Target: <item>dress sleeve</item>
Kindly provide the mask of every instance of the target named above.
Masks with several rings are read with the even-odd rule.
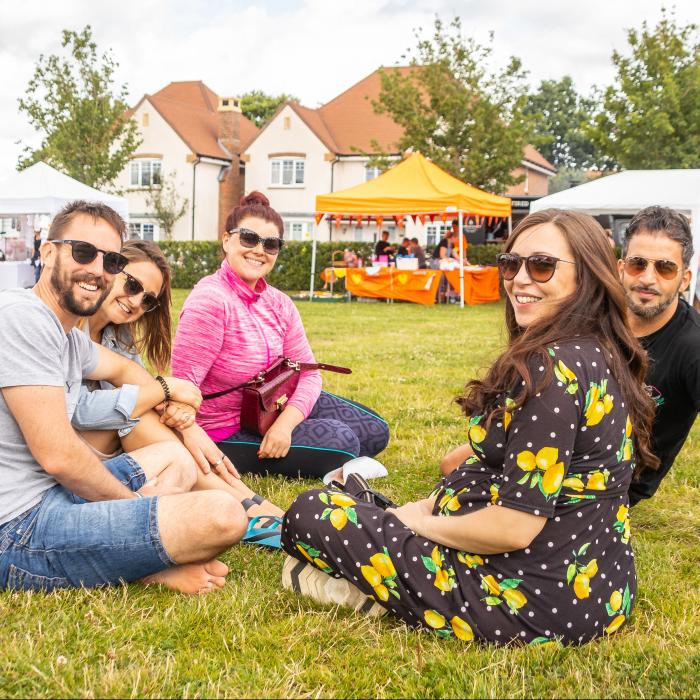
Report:
[[[192,292],[193,297],[188,300],[181,314],[173,347],[171,369],[173,376],[189,380],[197,386],[201,386],[222,349],[225,335],[225,314],[217,295],[207,298],[202,294],[195,294],[196,290]]]
[[[568,365],[575,366],[573,361],[554,358],[555,375],[550,386],[530,399],[518,410],[513,412],[507,425],[503,481],[496,504],[549,518],[553,517],[558,496],[572,460],[582,412],[582,389],[578,378]],[[544,369],[543,362],[536,360],[530,367],[535,383]]]
[[[288,328],[284,341],[283,349],[284,355],[296,361],[307,363],[315,363],[315,359],[305,332],[300,315],[295,305],[290,300],[288,310],[289,315]],[[288,405],[295,406],[307,418],[320,395],[322,382],[319,370],[302,372],[296,389]]]

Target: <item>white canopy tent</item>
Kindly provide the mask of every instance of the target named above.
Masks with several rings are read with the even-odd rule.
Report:
[[[582,212],[592,215],[614,214],[623,215],[633,215],[647,206],[658,205],[671,208],[690,217],[695,252],[690,265],[693,275],[689,292],[691,300],[695,293],[700,245],[700,169],[674,170],[632,170],[601,178],[533,201],[530,208],[532,212],[550,208],[557,208]]]
[[[43,162],[38,162],[0,183],[0,216],[12,216],[30,214],[44,214],[53,216],[69,202],[76,200],[96,201],[103,202],[117,211],[124,219],[128,221],[128,203],[126,198],[104,193],[86,185],[56,170]]]

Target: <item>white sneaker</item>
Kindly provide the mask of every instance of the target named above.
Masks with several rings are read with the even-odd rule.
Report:
[[[387,614],[387,610],[365,594],[353,584],[344,578],[335,578],[319,570],[309,563],[287,556],[283,566],[282,575],[282,584],[285,589],[292,590],[299,594],[309,597],[319,603],[339,605],[376,617]]]
[[[348,461],[340,469],[330,472],[323,477],[323,483],[327,485],[333,480],[344,483],[347,476],[351,473],[356,473],[368,480],[387,476],[388,472],[385,466],[377,460],[366,456],[362,456]]]

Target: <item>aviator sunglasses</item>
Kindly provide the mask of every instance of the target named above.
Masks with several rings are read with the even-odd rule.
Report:
[[[70,244],[72,256],[74,261],[80,264],[88,264],[94,261],[99,253],[103,253],[103,268],[106,273],[111,274],[116,274],[122,271],[128,262],[127,258],[120,253],[101,250],[89,242],[67,239],[51,240],[49,242],[55,244]]]
[[[240,242],[243,247],[251,249],[255,248],[258,244],[262,243],[265,252],[272,255],[277,255],[282,247],[284,242],[281,238],[275,236],[267,237],[260,236],[255,232],[249,229],[243,228],[235,228],[227,232],[230,234],[238,233]]]
[[[574,262],[543,254],[537,254],[524,257],[511,253],[503,253],[497,256],[497,265],[502,278],[509,281],[515,278],[524,263],[527,272],[532,281],[540,283],[548,282],[553,276],[556,270],[557,263],[562,262],[570,264],[575,264]]]
[[[639,276],[645,271],[650,263],[653,263],[656,273],[662,278],[666,280],[674,279],[678,273],[679,267],[675,262],[663,259],[649,259],[637,256],[632,256],[624,259],[624,268],[625,272],[632,276]]]
[[[143,293],[141,304],[146,314],[152,311],[159,305],[159,300],[157,296],[149,292],[145,292],[144,288],[141,282],[126,272],[122,272],[126,277],[123,287],[125,294],[131,297]]]

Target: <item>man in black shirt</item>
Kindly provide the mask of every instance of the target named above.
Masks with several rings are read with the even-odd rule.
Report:
[[[381,234],[381,239],[376,242],[374,252],[377,259],[381,256],[390,256],[395,252],[395,248],[389,242],[389,231],[384,230]]]
[[[658,409],[652,429],[652,448],[661,461],[658,471],[647,469],[631,484],[629,492],[631,506],[653,495],[683,446],[700,408],[700,315],[679,296],[688,288],[691,278],[689,266],[693,253],[692,237],[687,219],[671,209],[654,206],[640,211],[630,222],[624,243],[623,258],[619,263],[620,276],[627,296],[630,324],[634,333],[648,352],[650,365],[647,376],[647,383]]]

